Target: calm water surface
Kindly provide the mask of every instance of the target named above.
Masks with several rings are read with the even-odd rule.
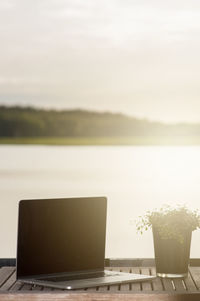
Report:
[[[193,208],[200,208],[200,147],[165,147],[153,146],[149,147],[133,146],[112,147],[96,146],[83,147],[55,146],[0,146],[0,257],[15,257],[16,252],[17,218],[18,200],[26,198],[43,198],[85,196],[100,196],[104,195],[108,197],[107,235],[106,250],[106,257],[153,257],[153,249],[152,236],[150,231],[141,236],[136,233],[134,221],[138,215],[143,214],[146,210],[154,208],[166,203],[174,204],[184,203]],[[200,257],[200,231],[195,231],[193,235],[191,257]]]

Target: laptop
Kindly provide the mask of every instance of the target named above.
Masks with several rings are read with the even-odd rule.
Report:
[[[115,284],[119,283],[151,280],[156,277],[144,275],[111,271],[104,270],[105,252],[106,223],[107,201],[106,197],[90,197],[86,198],[41,199],[33,200],[23,200],[19,202],[18,231],[17,254],[17,280],[22,282],[44,286],[69,290]]]

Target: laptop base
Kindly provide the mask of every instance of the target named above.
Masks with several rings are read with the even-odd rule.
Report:
[[[92,287],[109,285],[116,284],[128,283],[135,282],[150,281],[156,278],[155,276],[151,276],[138,274],[126,273],[114,271],[111,271],[105,270],[105,276],[101,277],[74,280],[64,281],[59,281],[55,282],[50,280],[45,279],[45,280],[39,279],[41,280],[35,279],[18,279],[22,282],[42,286],[70,290],[87,288]]]

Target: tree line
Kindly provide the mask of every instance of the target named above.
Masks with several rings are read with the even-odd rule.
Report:
[[[117,113],[103,112],[104,113],[81,110],[52,110],[38,109],[31,107],[22,107],[16,106],[10,107],[4,106],[0,106],[0,136],[3,137],[100,137],[145,136],[169,136],[178,136],[200,135],[200,124],[189,124],[185,123],[173,124],[166,124],[159,122],[155,122],[144,119],[140,119]]]

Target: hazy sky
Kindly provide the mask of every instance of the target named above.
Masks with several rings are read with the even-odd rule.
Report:
[[[52,108],[80,108],[105,111],[123,112],[135,116],[168,121],[200,121],[200,0],[170,0],[166,1],[154,0],[11,0],[0,0],[0,104],[31,104],[36,106]]]

